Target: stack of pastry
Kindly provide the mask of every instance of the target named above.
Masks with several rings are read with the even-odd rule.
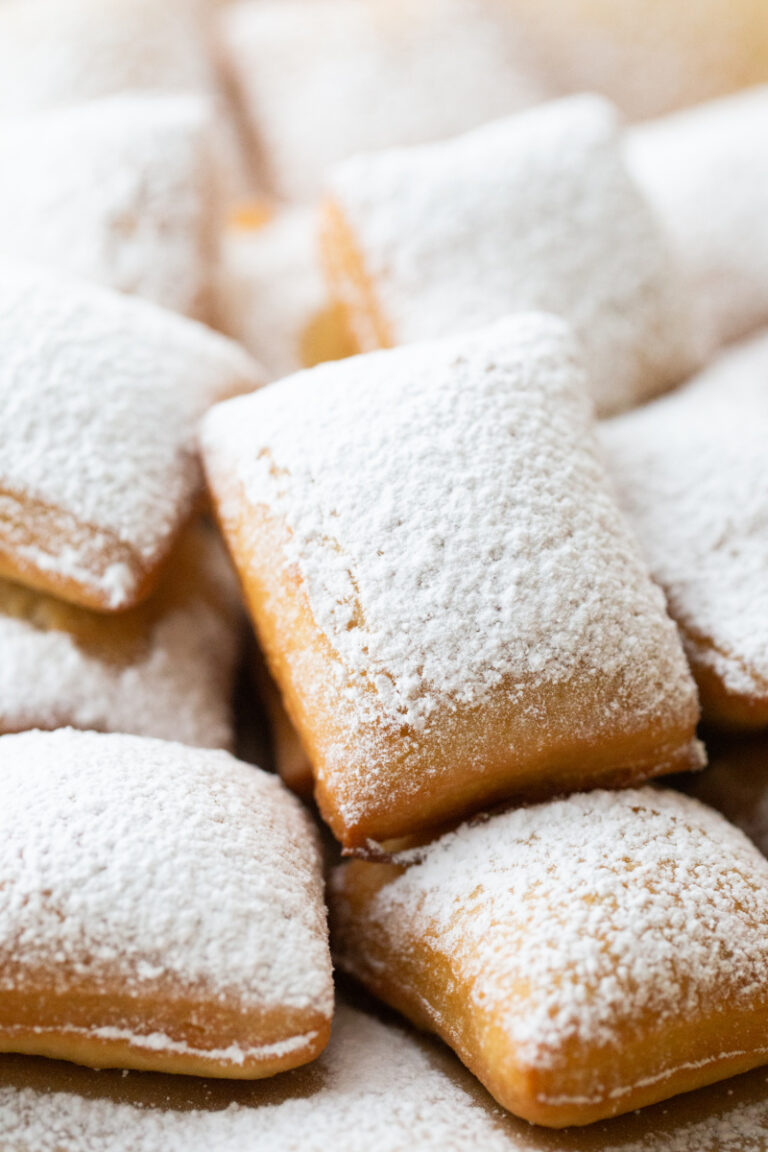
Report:
[[[0,1051],[21,1055],[0,1060],[0,1143],[16,1152],[109,1144],[238,1148],[555,1148],[512,1117],[550,1128],[591,1125],[590,1148],[662,1148],[668,1121],[651,1108],[624,1137],[611,1119],[768,1064],[768,480],[768,224],[768,89],[758,87],[628,128],[607,96],[575,92],[542,11],[535,30],[524,0],[249,0],[130,5],[124,0],[1,0],[0,30]],[[251,1081],[310,1066],[248,1096],[194,1085],[179,1110],[223,1109],[227,1120],[194,1129],[136,1119],[108,1073],[66,1073],[52,1061],[141,1072],[134,1100],[151,1098],[154,1072]],[[725,1088],[689,1126],[684,1102],[670,1116],[696,1148],[758,1149],[765,1101],[728,1109]],[[237,740],[233,699],[246,607],[253,667],[236,718],[253,727],[261,697],[273,745],[257,767]],[[690,99],[768,76],[757,48],[748,68],[710,69]],[[377,1003],[445,1042],[431,1048]],[[759,13],[742,4],[745,28],[758,31]],[[343,979],[335,1018],[332,959]],[[567,10],[587,38],[590,16]]]

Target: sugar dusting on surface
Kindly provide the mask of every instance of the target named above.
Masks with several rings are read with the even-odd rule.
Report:
[[[276,778],[221,753],[160,741],[63,729],[53,733],[34,732],[0,738],[0,776],[4,795],[0,813],[0,944],[5,955],[0,987],[18,986],[41,972],[63,992],[71,981],[87,978],[95,994],[121,981],[122,992],[140,997],[144,987],[150,996],[158,979],[173,981],[181,994],[200,992],[249,1009],[286,1007],[332,1013],[332,994],[318,845],[309,817]]]
[[[743,1087],[747,1079],[688,1097],[615,1121],[569,1132],[551,1132],[503,1115],[484,1092],[470,1088],[469,1079],[449,1053],[440,1054],[404,1031],[341,1004],[336,1011],[331,1042],[324,1054],[310,1067],[229,1093],[225,1085],[202,1081],[186,1093],[184,1079],[131,1074],[115,1089],[114,1075],[74,1071],[75,1086],[14,1083],[14,1067],[0,1086],[0,1131],[9,1152],[134,1152],[137,1148],[170,1152],[329,1152],[360,1152],[362,1141],[367,1152],[422,1152],[643,1152],[764,1152],[768,1118],[768,1090],[753,1073],[751,1091]]]
[[[100,589],[114,608],[123,601],[134,576],[121,558],[104,573],[95,570],[94,554],[114,544],[129,551],[141,564],[153,562],[191,511],[202,484],[195,442],[198,420],[214,401],[261,384],[260,370],[241,348],[203,327],[151,305],[8,261],[0,271],[0,345],[3,351],[0,379],[0,492],[54,509],[58,526],[68,525],[69,546],[63,550],[42,540],[15,541],[13,525],[5,521],[3,545],[17,549],[39,568],[77,578]],[[30,506],[24,532],[35,520],[35,510]]]
[[[210,111],[204,100],[191,96],[133,93],[30,116],[0,121],[0,170],[14,175],[0,184],[0,250],[7,256],[37,261],[120,291],[138,294],[175,311],[199,317],[206,311],[213,257],[209,218],[214,209],[209,141]]]
[[[332,173],[328,189],[348,220],[395,344],[430,338],[477,327],[518,309],[543,309],[562,316],[573,325],[584,346],[588,371],[587,385],[602,415],[639,403],[682,378],[698,358],[688,301],[662,231],[624,166],[618,125],[610,105],[596,97],[581,96],[551,103],[489,125],[445,143],[353,158]]]
[[[524,59],[523,48],[501,9],[465,0],[380,0],[360,4],[354,0],[242,0],[221,10],[222,33],[250,122],[266,152],[273,189],[282,199],[316,201],[327,167],[362,150],[410,144],[446,136],[538,102],[547,94]]]
[[[627,154],[630,167],[659,216],[689,278],[705,335],[714,346],[744,337],[768,321],[768,223],[764,206],[768,197],[768,87],[759,87],[634,128],[627,136]]]
[[[684,389],[645,408],[602,425],[601,442],[620,497],[636,529],[654,575],[666,593],[671,614],[682,627],[689,658],[714,670],[728,692],[764,696],[768,691],[768,492],[765,481],[766,447],[768,443],[768,335],[764,335],[726,352]]]
[[[67,724],[77,728],[129,733],[177,741],[195,746],[232,748],[233,726],[230,701],[241,621],[230,573],[220,553],[196,540],[195,568],[191,580],[182,572],[180,593],[170,592],[156,618],[151,607],[141,610],[133,628],[121,629],[126,616],[103,616],[58,603],[50,598],[0,579],[0,731],[20,731],[31,728],[53,729]],[[166,580],[174,584],[175,571]]]
[[[506,320],[476,334],[359,357],[299,374],[254,396],[219,406],[206,419],[203,435],[207,466],[227,519],[227,480],[234,472],[252,506],[264,504],[285,520],[290,534],[289,558],[303,578],[315,620],[340,659],[327,670],[363,725],[370,721],[371,739],[406,725],[414,734],[441,728],[446,712],[481,704],[500,685],[524,708],[549,684],[616,682],[606,716],[588,716],[589,724],[639,726],[695,710],[695,694],[677,637],[617,507],[597,455],[579,366],[564,324],[548,316],[529,315]]]
[[[75,0],[5,0],[0,8],[0,114],[18,114],[95,99],[118,91],[145,90],[181,92],[210,90],[213,83],[213,66],[207,36],[211,13],[205,0]]]
[[[364,912],[367,933],[346,924],[347,945],[339,961],[351,971],[365,969],[365,935],[373,933],[397,953],[406,954],[413,943],[427,941],[467,986],[467,1012],[492,1013],[508,1037],[518,1063],[525,1068],[557,1068],[574,1041],[585,1048],[622,1046],[632,1022],[695,1020],[718,1004],[735,1008],[753,1006],[768,978],[768,863],[739,831],[698,802],[675,792],[646,788],[581,794],[467,824],[427,846],[395,859],[411,866],[377,892]],[[335,885],[344,922],[344,868],[335,873]]]

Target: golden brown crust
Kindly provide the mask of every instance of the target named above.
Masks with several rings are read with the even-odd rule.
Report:
[[[156,587],[181,536],[203,502],[202,495],[170,538],[164,542],[163,550],[148,560],[104,530],[79,523],[59,509],[11,492],[0,490],[0,578],[14,581],[91,611],[108,613],[130,610],[147,599]],[[89,567],[81,579],[65,575],[37,559],[33,562],[24,557],[23,551],[34,553],[38,558],[66,553],[74,541],[88,542],[87,551]],[[117,609],[110,602],[109,594],[99,578],[113,565],[120,565],[130,576]]]
[[[330,1021],[316,1013],[277,1009],[266,1012],[243,1011],[237,1003],[226,1004],[202,990],[199,1000],[180,994],[169,979],[161,986],[154,982],[151,995],[138,999],[125,994],[118,972],[110,994],[95,994],[86,986],[71,986],[62,994],[53,986],[20,986],[0,996],[0,1051],[46,1056],[96,1068],[120,1067],[149,1071],[239,1079],[256,1079],[271,1076],[315,1059],[325,1047],[330,1035]],[[152,1032],[147,1032],[147,1020],[152,1021]],[[94,1028],[93,1019],[99,1019],[99,1029]]]
[[[301,334],[300,345],[300,361],[304,367],[309,368],[328,361],[343,359],[358,352],[358,348],[350,327],[346,308],[341,302],[331,302],[323,309],[314,315]]]
[[[218,507],[237,507],[237,513],[222,519],[222,528],[234,560],[269,669],[280,689],[285,709],[314,768],[316,798],[323,817],[345,849],[361,849],[370,840],[383,841],[437,827],[457,817],[505,799],[538,799],[576,789],[625,786],[648,778],[691,769],[701,762],[693,738],[698,715],[696,703],[669,728],[660,722],[635,732],[612,727],[610,731],[585,735],[583,711],[609,699],[616,686],[603,683],[587,701],[582,688],[571,684],[549,689],[546,706],[550,723],[545,748],[534,745],[529,721],[511,701],[503,684],[480,710],[456,709],[446,717],[438,735],[422,741],[397,731],[377,732],[375,759],[359,737],[360,726],[350,703],[334,690],[329,670],[338,657],[316,623],[299,572],[286,553],[286,527],[263,506],[251,507],[240,492],[215,493]],[[378,775],[381,786],[370,785]]]
[[[727,661],[709,638],[692,638],[685,626],[680,626],[692,671],[699,690],[703,721],[719,728],[736,731],[751,731],[768,727],[768,683],[764,682],[755,668],[745,668],[737,658],[731,656]],[[720,674],[718,669],[729,665],[738,667],[740,681],[753,685],[755,690],[748,692],[735,691],[729,681],[733,678]]]
[[[171,550],[175,539],[169,542],[166,551],[149,565],[130,548],[105,531],[78,523],[59,509],[6,490],[0,490],[0,577],[16,581],[94,611],[110,611],[109,597],[98,579],[111,565],[119,565],[131,575],[130,583],[120,607],[128,609],[149,595],[158,577],[163,562]],[[87,540],[89,569],[82,579],[66,575],[45,564],[44,557],[64,553],[76,541],[82,544]],[[25,553],[37,556],[35,562],[25,558]]]
[[[365,268],[363,256],[342,210],[334,200],[327,200],[322,209],[320,233],[320,248],[330,292],[332,296],[344,310],[348,336],[349,354],[392,347],[393,343],[388,325],[377,299],[373,283]]]

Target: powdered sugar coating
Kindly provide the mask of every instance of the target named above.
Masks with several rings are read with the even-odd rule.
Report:
[[[222,327],[249,350],[263,366],[270,379],[277,379],[304,368],[301,356],[303,338],[309,325],[329,303],[317,252],[317,211],[309,208],[292,208],[278,214],[274,219],[255,229],[232,227],[222,236],[221,257],[217,278],[217,301]]]
[[[130,601],[137,576],[122,558],[100,571],[93,556],[115,544],[137,558],[139,567],[153,564],[191,511],[202,481],[195,449],[196,424],[214,401],[261,384],[260,370],[240,348],[207,329],[148,304],[8,261],[0,268],[0,343],[3,369],[0,378],[0,492],[55,509],[60,528],[69,523],[67,547],[47,546],[44,537],[29,544],[15,539],[13,523],[4,526],[1,541],[35,567],[73,577],[96,589],[113,609]]]
[[[499,9],[465,0],[374,0],[361,4],[354,0],[242,0],[223,9],[221,19],[223,38],[253,131],[265,152],[268,176],[276,194],[287,199],[309,201],[318,197],[327,167],[357,152],[444,137],[537,102],[547,93],[528,65],[509,18]]]
[[[601,426],[601,442],[621,500],[637,532],[653,574],[666,593],[670,612],[680,625],[692,664],[712,668],[728,692],[765,697],[768,689],[768,495],[766,491],[766,444],[768,440],[768,334],[764,334],[727,352],[679,392]]]
[[[662,232],[624,166],[616,117],[609,105],[595,97],[583,96],[552,103],[489,125],[445,143],[354,158],[336,169],[329,181],[329,192],[350,226],[393,343],[398,344],[467,330],[519,309],[540,308],[562,316],[573,325],[585,348],[589,389],[602,415],[632,406],[678,381],[698,358],[688,302]],[[350,291],[351,318],[355,323],[354,290]]]
[[[467,824],[427,846],[395,858],[410,867],[374,894],[364,910],[366,928],[345,921],[345,868],[336,869],[334,881],[347,943],[339,962],[350,971],[366,970],[366,940],[372,933],[397,955],[426,940],[466,988],[467,1013],[490,1014],[508,1040],[516,1067],[536,1069],[555,1068],[572,1057],[574,1042],[583,1051],[621,1046],[631,1022],[654,1021],[654,1028],[679,1019],[695,1021],[722,1006],[750,1009],[768,977],[768,863],[739,831],[697,801],[673,792],[645,788],[581,794]],[[660,1051],[658,1065],[661,1076],[670,1072]]]
[[[368,1152],[400,1152],[408,1146],[431,1152],[464,1152],[480,1147],[488,1152],[513,1152],[519,1145],[505,1134],[503,1123],[492,1103],[472,1098],[460,1073],[455,1078],[419,1041],[395,1027],[341,1004],[335,1013],[331,1045],[311,1067],[282,1077],[277,1081],[249,1086],[249,1097],[211,1110],[193,1106],[191,1111],[150,1107],[85,1097],[61,1090],[47,1095],[29,1088],[0,1087],[0,1128],[11,1152],[58,1152],[63,1145],[70,1152],[94,1152],[108,1146],[116,1152],[128,1152],[139,1141],[142,1147],[194,1152],[241,1152],[245,1148],[268,1152],[359,1152],[361,1137]],[[220,1097],[221,1085],[213,1086]]]
[[[209,104],[197,97],[131,93],[31,116],[0,121],[0,168],[6,175],[0,186],[0,251],[8,256],[35,261],[124,292],[135,293],[171,309],[197,317],[208,312],[213,260],[213,239],[210,219],[214,208]]]
[[[695,694],[675,632],[617,507],[596,454],[582,374],[566,327],[552,317],[533,314],[509,318],[479,332],[320,366],[249,397],[216,407],[204,422],[203,439],[207,469],[226,523],[234,475],[251,506],[265,505],[287,525],[289,558],[302,578],[316,622],[340,660],[326,669],[336,691],[353,707],[360,738],[376,741],[407,726],[413,734],[441,730],[447,713],[481,704],[500,685],[524,708],[548,685],[617,683],[605,714],[587,720],[608,732],[626,722],[633,730],[695,709]],[[546,729],[546,715],[530,719],[537,731]]]
[[[178,92],[211,90],[215,78],[208,45],[209,8],[206,0],[58,0],[4,0],[0,8],[0,114],[18,114],[94,99],[119,91],[146,89]]]
[[[764,1152],[768,1109],[764,1071],[587,1129],[553,1132],[502,1115],[479,1086],[472,1092],[469,1079],[446,1049],[439,1060],[433,1047],[393,1026],[341,1004],[337,1006],[330,1045],[310,1067],[246,1088],[199,1082],[193,1089],[181,1079],[129,1075],[118,1083],[114,1073],[92,1073],[53,1065],[59,1075],[53,1085],[35,1070],[25,1078],[29,1065],[0,1065],[5,1074],[0,1089],[0,1127],[8,1152],[99,1152],[135,1152],[137,1147],[178,1152],[240,1152],[251,1148],[272,1152],[359,1152],[362,1133],[367,1152],[399,1152],[414,1147],[428,1152],[574,1152]]]
[[[16,732],[32,728],[54,729],[66,725],[84,729],[129,733],[178,741],[192,746],[232,748],[233,738],[231,699],[241,620],[233,578],[220,551],[199,535],[190,539],[184,570],[176,571],[177,558],[151,602],[127,614],[103,616],[56,602],[52,599],[0,579],[0,731]]]
[[[70,981],[87,977],[94,993],[107,992],[118,982],[122,992],[139,996],[161,977],[184,993],[205,995],[249,1009],[304,1008],[331,1017],[332,991],[318,844],[309,817],[277,779],[226,754],[160,741],[63,729],[53,733],[33,732],[0,738],[0,777],[4,794],[0,815],[0,945],[3,955],[0,988],[12,989],[40,976],[65,991]]]
[[[768,321],[768,224],[765,211],[768,189],[768,87],[760,87],[633,129],[627,139],[628,160],[634,174],[659,215],[689,277],[701,311],[701,324],[715,346],[746,336]]]

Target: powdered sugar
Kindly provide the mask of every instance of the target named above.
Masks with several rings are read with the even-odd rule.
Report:
[[[591,1048],[620,1046],[627,1024],[651,1014],[655,1022],[695,1018],[723,1004],[742,1009],[753,1004],[768,978],[768,864],[743,835],[698,802],[676,793],[647,788],[573,795],[567,799],[509,812],[459,829],[401,859],[410,867],[374,895],[365,910],[366,932],[345,919],[344,868],[334,874],[346,944],[340,963],[351,971],[366,971],[366,935],[372,931],[396,953],[405,953],[415,942],[428,940],[467,987],[467,1012],[490,1013],[508,1038],[516,1064],[525,1068],[557,1068],[576,1043]],[[658,1073],[671,1072],[659,1053]],[[630,1088],[619,1084],[614,1095]]]
[[[319,851],[308,816],[276,779],[221,752],[208,752],[161,741],[63,730],[52,733],[34,732],[0,738],[0,776],[4,794],[0,813],[0,947],[4,955],[0,987],[21,987],[41,972],[61,990],[86,975],[94,993],[116,987],[138,996],[161,977],[185,993],[198,992],[248,1008],[309,1008],[330,1017],[332,994],[323,907]]]
[[[157,737],[207,747],[231,747],[233,736],[230,698],[239,637],[240,616],[230,574],[220,553],[196,535],[189,542],[180,572],[178,559],[151,601],[130,612],[107,616],[75,608],[3,580],[0,586],[0,731],[20,731],[31,728],[57,728],[63,725]]]
[[[537,102],[547,93],[529,67],[509,17],[499,9],[465,0],[374,0],[361,4],[354,0],[245,0],[222,9],[222,34],[254,133],[265,152],[268,177],[278,195],[289,199],[312,200],[318,196],[327,167],[361,150],[415,143],[446,136]]]
[[[511,117],[445,143],[354,158],[334,171],[328,190],[350,226],[394,344],[464,331],[521,308],[541,308],[561,315],[574,325],[586,352],[589,390],[603,414],[631,406],[677,382],[698,358],[689,305],[662,232],[624,167],[617,124],[610,106],[594,97],[575,97]],[[352,306],[355,293],[347,286]]]
[[[199,1054],[202,1049],[191,1047],[188,1043],[176,1040],[161,1032],[138,1035],[127,1029],[105,1026],[87,1030],[70,1027],[64,1027],[60,1029],[64,1034],[75,1037],[85,1036],[112,1042],[128,1042],[132,1048],[149,1052],[175,1053],[184,1055]],[[223,1048],[205,1048],[204,1053],[207,1058],[236,1066],[243,1065],[248,1058],[279,1058],[306,1047],[318,1038],[318,1031],[311,1031],[275,1043],[258,1044],[244,1048],[236,1043]],[[45,1029],[38,1029],[42,1034]]]
[[[569,1152],[707,1152],[764,1152],[768,1113],[768,1094],[764,1070],[602,1125],[556,1133],[504,1116],[450,1055],[397,1028],[341,1004],[337,1007],[330,1046],[314,1064],[275,1079],[244,1086],[145,1075],[90,1072],[61,1065],[37,1064],[0,1058],[0,1133],[9,1152],[133,1152],[161,1148],[168,1152],[241,1152],[245,1149],[273,1152],[358,1152],[363,1138],[367,1152],[402,1152],[409,1147],[431,1152]]]
[[[0,250],[7,255],[48,264],[121,291],[140,294],[168,308],[199,317],[208,312],[213,260],[212,214],[213,206],[210,106],[196,97],[133,93],[19,119],[0,121],[0,169],[6,174],[0,185]]]
[[[95,1152],[107,1146],[114,1152],[130,1152],[138,1146],[188,1152],[241,1152],[246,1148],[269,1152],[359,1152],[362,1140],[367,1152],[398,1152],[407,1147],[445,1152],[481,1147],[486,1152],[514,1149],[492,1104],[474,1099],[459,1075],[455,1080],[418,1041],[399,1030],[342,1005],[337,1010],[330,1047],[312,1067],[249,1088],[249,1097],[208,1111],[193,1106],[191,1111],[149,1108],[61,1091],[45,1095],[30,1088],[0,1087],[0,1131],[14,1152],[52,1152],[65,1145],[69,1152]]]
[[[764,696],[768,691],[768,498],[765,475],[768,434],[768,334],[726,353],[684,389],[646,408],[602,425],[601,440],[623,503],[637,531],[655,577],[666,591],[670,612],[681,626],[691,661],[713,668],[728,692]]]
[[[701,323],[715,345],[743,337],[768,321],[768,225],[765,208],[768,192],[768,87],[761,87],[636,128],[627,136],[628,163],[659,215],[688,274],[701,311]]]
[[[501,685],[526,708],[546,686],[570,682],[615,684],[605,716],[589,715],[589,722],[612,732],[619,723],[641,726],[696,708],[693,688],[673,629],[615,504],[594,450],[582,374],[564,326],[549,316],[529,315],[507,319],[481,332],[313,368],[252,397],[217,407],[203,425],[206,463],[226,521],[228,480],[234,473],[252,505],[264,504],[287,522],[290,556],[304,582],[315,620],[342,663],[327,665],[334,691],[352,699],[360,727],[369,721],[372,740],[404,727],[423,733],[458,707],[479,705]],[[546,715],[531,718],[532,731],[546,728]]]
[[[201,479],[195,451],[196,423],[213,401],[260,385],[259,369],[236,345],[198,325],[135,299],[129,299],[6,261],[0,271],[0,344],[2,348],[2,374],[0,378],[0,496],[11,511],[0,529],[0,543],[40,569],[74,577],[104,596],[111,608],[126,603],[143,569],[157,560],[194,505]],[[36,523],[37,507],[56,510],[49,525],[43,511]],[[14,501],[26,502],[25,516],[14,516]]]
[[[94,99],[114,92],[141,89],[172,91],[209,91],[215,79],[207,41],[210,13],[206,0],[72,0],[4,0],[0,8],[0,113],[21,113]]]

